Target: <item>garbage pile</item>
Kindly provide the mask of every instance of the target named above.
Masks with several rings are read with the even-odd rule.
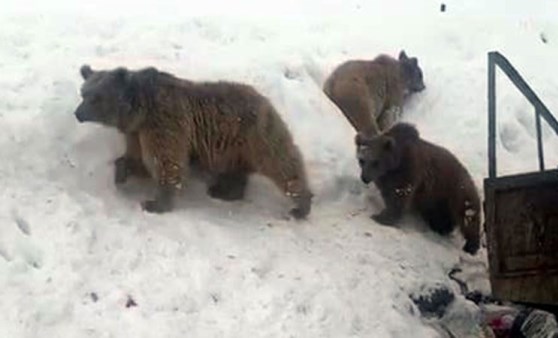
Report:
[[[545,310],[507,302],[501,302],[477,290],[469,291],[466,283],[455,276],[461,270],[455,269],[450,272],[449,277],[457,284],[458,288],[453,288],[446,284],[423,285],[408,296],[420,314],[422,320],[439,332],[441,337],[455,338],[558,338],[558,326],[557,317],[558,309],[551,309],[554,313]]]

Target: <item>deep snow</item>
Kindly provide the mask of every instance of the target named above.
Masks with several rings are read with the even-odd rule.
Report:
[[[447,12],[439,13],[440,1],[260,1],[148,2],[104,1],[92,3],[18,1],[3,3],[0,18],[0,187],[0,337],[438,337],[438,333],[421,321],[407,294],[426,284],[451,284],[446,273],[458,263],[473,271],[470,284],[486,291],[484,250],[475,258],[462,254],[459,235],[447,241],[410,219],[400,228],[382,227],[368,218],[383,206],[374,188],[366,190],[358,179],[351,127],[320,91],[322,82],[335,65],[349,58],[371,58],[380,53],[397,54],[401,48],[419,59],[428,89],[413,98],[405,108],[403,119],[415,123],[424,137],[454,151],[471,172],[482,195],[482,180],[486,175],[486,52],[499,49],[517,67],[551,110],[558,111],[558,84],[553,67],[558,57],[557,3],[550,1],[446,1]],[[92,125],[79,125],[72,114],[79,100],[79,66],[84,63],[103,68],[124,65],[134,69],[150,65],[195,80],[233,80],[249,83],[268,96],[287,122],[304,154],[316,199],[309,221],[299,222],[284,220],[287,203],[266,179],[252,178],[247,201],[227,203],[209,199],[201,179],[193,178],[174,212],[164,215],[148,215],[139,210],[139,202],[153,192],[131,181],[122,191],[114,188],[112,160],[123,152],[123,141],[115,131]],[[499,173],[521,172],[537,169],[533,110],[502,75],[498,79]],[[558,143],[547,129],[545,140],[548,167],[558,165]],[[457,312],[475,316],[475,309],[461,297],[456,304]],[[128,296],[138,305],[126,308]],[[463,332],[471,323],[457,324]]]

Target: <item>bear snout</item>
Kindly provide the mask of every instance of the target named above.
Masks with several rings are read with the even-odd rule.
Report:
[[[79,105],[74,114],[77,120],[81,123],[87,121],[88,121],[87,116],[87,115],[81,105]]]
[[[363,183],[368,184],[373,180],[367,175],[363,173],[362,175],[361,173],[361,179]]]
[[[418,83],[414,86],[415,87],[410,90],[413,91],[416,93],[422,92],[422,91],[426,89],[426,85],[423,83]]]

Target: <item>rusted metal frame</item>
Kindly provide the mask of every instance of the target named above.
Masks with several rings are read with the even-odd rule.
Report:
[[[503,176],[496,179],[485,178],[484,183],[485,191],[488,189],[496,189],[497,191],[508,189],[529,187],[533,186],[550,184],[558,181],[558,169],[553,169],[542,172],[536,172],[519,174],[508,176]]]
[[[488,58],[488,127],[489,125],[488,135],[489,139],[488,140],[489,146],[488,150],[489,170],[489,178],[496,178],[496,108],[496,100],[495,63],[493,55],[494,52],[490,52]]]
[[[489,163],[489,178],[496,178],[497,174],[496,169],[496,98],[496,81],[495,77],[496,65],[500,68],[530,103],[535,108],[539,165],[540,170],[544,172],[544,156],[542,138],[541,116],[545,120],[558,136],[558,122],[540,99],[506,58],[498,52],[489,52],[488,57],[488,91],[489,143],[488,155]]]

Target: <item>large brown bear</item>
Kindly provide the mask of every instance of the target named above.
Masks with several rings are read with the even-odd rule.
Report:
[[[134,71],[123,68],[107,71],[93,71],[90,66],[84,64],[79,71],[85,81],[81,89],[82,101],[75,111],[75,115],[79,122],[90,121],[114,127],[126,135],[127,145],[126,153],[115,161],[115,183],[124,183],[129,175],[150,175],[158,182],[158,189],[155,199],[143,202],[141,207],[150,212],[164,212],[172,209],[174,197],[185,181],[189,167],[192,162],[211,173],[215,178],[216,183],[207,189],[211,197],[234,201],[243,197],[249,174],[259,173],[271,179],[296,204],[290,213],[297,218],[304,218],[310,213],[312,194],[308,185],[303,159],[287,127],[269,101],[250,86],[229,82],[197,83],[181,79],[152,68]]]
[[[408,123],[398,123],[387,131],[375,137],[370,138],[360,133],[355,138],[358,159],[361,170],[361,178],[364,183],[374,182],[380,191],[386,207],[383,211],[371,217],[379,223],[389,225],[397,223],[405,212],[415,211],[428,223],[433,230],[441,234],[449,234],[457,224],[467,242],[462,250],[474,255],[479,248],[480,224],[480,201],[474,182],[465,168],[452,153],[445,149],[421,139],[416,128]]]
[[[409,58],[404,51],[400,51],[398,60],[383,54],[370,61],[358,60],[347,61],[336,68],[324,83],[323,91],[340,109],[357,132],[372,136],[376,135],[392,126],[398,119],[405,98],[412,93],[419,92],[425,89],[422,71],[419,66],[416,56]]]

